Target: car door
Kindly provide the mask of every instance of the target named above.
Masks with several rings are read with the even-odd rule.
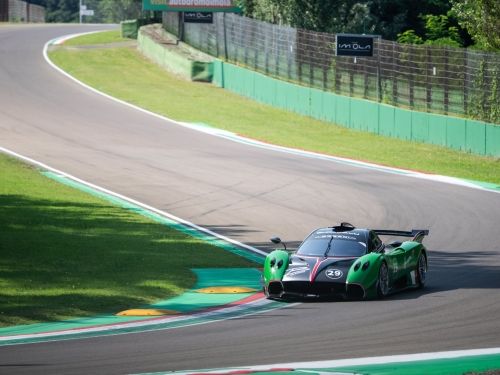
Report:
[[[401,248],[395,248],[387,247],[385,250],[385,259],[387,263],[389,272],[389,280],[391,284],[399,278],[405,274],[406,264],[406,251]],[[384,245],[376,233],[370,231],[370,240],[369,238],[370,247],[382,250]]]

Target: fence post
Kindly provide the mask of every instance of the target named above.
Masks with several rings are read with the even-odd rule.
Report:
[[[381,36],[378,36],[377,39],[377,84],[378,98],[378,102],[382,102],[382,88],[381,69],[381,56],[380,52],[381,42]]]
[[[340,68],[341,62],[339,57],[337,55],[335,58],[335,91],[337,94],[341,94],[341,78]]]
[[[274,26],[273,29],[273,39],[276,45],[276,51],[275,62],[276,66],[275,73],[276,77],[279,77],[280,59],[280,45],[279,41],[280,37],[280,33],[276,26]]]
[[[426,62],[427,60],[426,66],[427,64],[426,71],[426,108],[427,112],[430,112],[432,99],[432,93],[431,76],[430,74],[431,68],[433,72],[434,71],[432,65],[431,50],[429,45],[427,46],[426,47]]]
[[[363,98],[368,99],[368,91],[370,83],[368,79],[368,62],[364,62],[363,67],[364,86],[365,85],[363,92]]]
[[[227,41],[227,37],[226,18],[226,12],[223,12],[223,29],[224,47],[224,53],[225,61],[229,60],[228,59],[228,54]]]
[[[310,65],[309,66],[310,68],[309,77],[310,84],[313,88],[314,84],[314,65],[313,61],[310,61]]]
[[[463,49],[464,70],[463,75],[464,79],[463,84],[463,106],[464,110],[463,111],[464,115],[467,115],[468,111],[468,85],[467,81],[468,74],[467,76],[468,58],[468,51],[467,49]]]
[[[178,12],[178,38],[180,41],[184,41],[184,27],[183,12]]]
[[[294,47],[292,43],[292,38],[290,37],[290,33],[288,30],[287,35],[287,73],[288,79],[292,79],[292,62],[294,51]],[[297,34],[294,35],[297,37]]]
[[[324,67],[323,68],[323,90],[328,90],[328,67],[326,66]]]
[[[399,52],[396,48],[396,43],[391,41],[392,45],[392,57],[391,61],[392,65],[392,74],[391,72],[392,80],[392,104],[397,106],[398,102],[398,78],[396,66],[396,56],[398,56]]]
[[[414,107],[414,86],[415,82],[414,77],[415,74],[413,70],[412,72],[411,62],[408,67],[408,74],[409,96],[409,105],[412,110]],[[415,57],[414,48],[412,45],[409,50],[408,57],[408,62],[410,62],[410,61],[414,64],[416,59]]]
[[[448,47],[445,47],[444,54],[444,70],[445,74],[444,75],[444,100],[443,98],[444,104],[444,114],[448,114],[449,108],[449,80],[448,75],[449,75],[448,71],[449,67],[449,54]]]
[[[353,59],[353,64],[351,64],[351,68],[349,68],[349,96],[351,96],[352,97],[354,93],[354,69],[353,65],[356,58],[355,56]]]
[[[218,17],[215,15],[214,14],[215,24],[214,22],[215,28],[215,41],[216,55],[217,59],[220,55],[219,42],[219,17]]]

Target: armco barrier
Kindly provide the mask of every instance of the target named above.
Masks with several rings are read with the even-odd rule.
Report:
[[[225,88],[242,95],[270,105],[351,128],[391,137],[433,144],[472,153],[500,157],[500,125],[493,124],[472,120],[404,109],[361,99],[343,96],[278,80],[250,70],[218,60],[214,60],[213,83],[218,86]]]

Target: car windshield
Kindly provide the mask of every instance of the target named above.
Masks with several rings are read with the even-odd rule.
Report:
[[[360,241],[361,239],[356,236],[352,236],[348,234],[333,233],[335,234],[327,233],[315,233],[304,241],[297,251],[297,255],[310,256],[321,256],[325,255],[329,256],[337,256],[342,257],[353,256],[357,257],[366,254],[366,245],[364,241]],[[332,240],[329,251],[326,253],[331,238]]]

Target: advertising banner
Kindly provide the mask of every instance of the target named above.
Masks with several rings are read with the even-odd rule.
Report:
[[[143,0],[143,10],[181,12],[228,12],[239,13],[243,10],[235,5],[235,0]]]
[[[184,12],[183,14],[185,23],[205,23],[209,24],[213,23],[213,13],[211,12]]]
[[[371,35],[345,34],[336,34],[336,56],[349,56],[368,57],[373,56],[373,40],[375,36]]]

